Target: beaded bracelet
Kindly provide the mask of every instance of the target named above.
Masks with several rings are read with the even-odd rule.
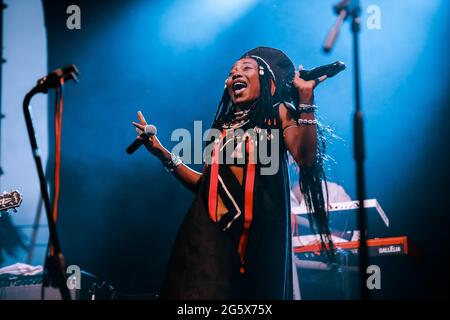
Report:
[[[175,155],[176,154],[171,153],[171,158],[166,160],[163,162],[163,166],[167,171],[168,172],[173,172],[182,162],[182,161],[179,156]]]
[[[301,124],[308,125],[315,125],[317,124],[317,120],[313,119],[315,120],[307,119],[298,119],[297,121],[300,126]]]
[[[301,113],[313,113],[317,110],[317,106],[316,105],[304,104],[299,104],[298,111]]]

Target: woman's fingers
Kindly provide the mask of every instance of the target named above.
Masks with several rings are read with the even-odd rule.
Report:
[[[139,123],[133,122],[131,123],[137,128],[142,131],[144,131],[145,127],[145,125]]]
[[[314,80],[315,81],[314,88],[318,86],[321,83],[327,79],[327,75],[324,75]]]
[[[324,76],[319,77],[320,82],[322,82],[328,78],[328,76],[326,75],[322,75]]]
[[[142,125],[146,125],[147,123],[141,111],[138,111],[137,113],[139,120],[139,121]]]

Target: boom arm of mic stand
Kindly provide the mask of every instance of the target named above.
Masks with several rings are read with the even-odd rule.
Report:
[[[51,281],[53,285],[59,288],[63,300],[71,300],[70,292],[66,283],[65,264],[64,257],[61,252],[61,249],[56,229],[55,221],[53,220],[49,195],[41,158],[37,142],[32,120],[31,112],[29,104],[32,98],[39,91],[36,87],[27,93],[23,101],[23,110],[25,118],[27,131],[32,149],[33,158],[34,158],[38,174],[40,186],[41,195],[43,199],[48,223],[50,243],[53,245],[55,255],[46,257],[45,266],[46,267]]]
[[[329,53],[332,49],[337,38],[342,25],[348,15],[348,11],[346,9],[342,9],[339,14],[335,24],[330,30],[324,43],[323,50],[325,53]]]

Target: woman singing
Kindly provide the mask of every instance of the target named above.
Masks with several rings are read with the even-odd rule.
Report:
[[[178,232],[160,294],[161,299],[292,299],[292,259],[289,186],[286,158],[288,151],[301,168],[300,184],[309,208],[315,209],[311,217],[311,224],[316,232],[322,235],[323,244],[329,242],[327,219],[322,190],[321,145],[314,113],[317,107],[313,103],[313,90],[327,76],[311,81],[303,81],[287,56],[279,50],[265,47],[258,47],[244,54],[232,67],[212,126],[216,133],[206,146],[210,153],[210,161],[205,163],[203,173],[195,172],[181,162],[180,158],[166,150],[155,136],[149,137],[145,144],[149,152],[161,160],[163,164],[175,177],[195,194],[195,198]],[[277,161],[278,167],[257,157],[267,141],[271,162]],[[132,125],[143,131],[146,123],[142,114],[138,112],[139,122]]]

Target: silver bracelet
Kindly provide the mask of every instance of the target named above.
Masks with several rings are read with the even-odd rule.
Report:
[[[181,158],[173,153],[171,153],[171,158],[166,160],[163,162],[163,166],[167,171],[168,172],[173,172],[182,162]]]
[[[316,105],[304,104],[299,104],[298,111],[301,113],[313,113],[317,110],[317,106]]]
[[[317,120],[313,119],[315,120],[307,119],[298,119],[297,121],[300,126],[301,124],[308,125],[315,125],[317,124]]]

